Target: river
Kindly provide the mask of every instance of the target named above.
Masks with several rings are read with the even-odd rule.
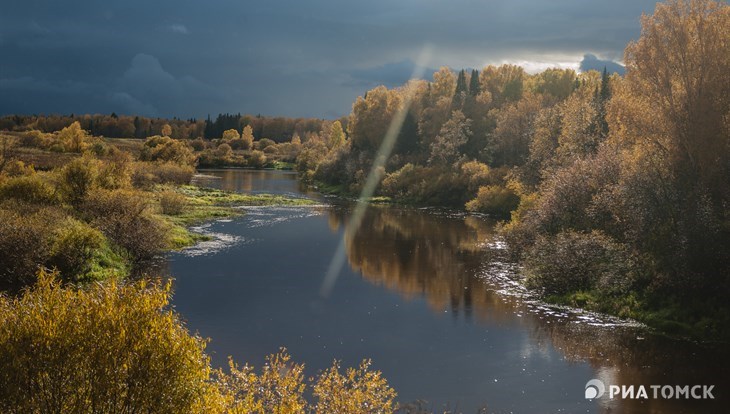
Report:
[[[399,395],[400,403],[416,403],[433,410],[453,409],[470,414],[486,406],[487,412],[545,413],[606,412],[638,413],[722,412],[728,404],[728,358],[723,350],[654,335],[641,325],[580,311],[546,306],[524,291],[516,281],[519,269],[504,259],[503,247],[494,236],[494,223],[482,217],[440,210],[369,206],[358,229],[347,228],[353,204],[323,197],[302,189],[292,172],[221,170],[204,172],[217,178],[198,179],[199,184],[240,192],[263,192],[315,197],[323,203],[317,207],[247,207],[245,216],[208,223],[198,229],[216,237],[213,241],[168,256],[167,271],[175,277],[173,304],[191,330],[211,339],[208,349],[215,366],[224,366],[229,355],[260,367],[265,356],[285,346],[297,362],[305,362],[308,377],[331,365],[333,359],[342,360],[343,366],[354,366],[364,358],[372,358],[374,368],[382,371]],[[596,378],[608,385],[654,385],[713,385],[714,400],[654,399],[584,398],[586,381]],[[322,295],[323,280],[343,239],[345,262],[329,294]]]

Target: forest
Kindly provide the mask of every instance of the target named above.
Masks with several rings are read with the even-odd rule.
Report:
[[[730,49],[730,12],[727,4],[710,2],[673,2],[658,5],[654,15],[642,17],[642,37],[626,47],[626,77],[614,74],[551,69],[531,76],[518,66],[505,65],[455,73],[442,67],[430,81],[414,80],[396,89],[377,87],[355,101],[348,123],[346,140],[305,141],[296,166],[304,177],[340,193],[358,195],[370,173],[380,179],[376,195],[401,203],[462,208],[504,219],[501,232],[514,258],[524,266],[525,283],[551,301],[637,319],[668,332],[704,338],[726,338],[730,315],[726,299],[730,291]],[[400,111],[402,122],[389,158],[371,172],[389,127]]]
[[[260,373],[231,361],[227,372],[211,368],[205,340],[189,333],[170,305],[171,285],[139,276],[137,270],[155,256],[202,240],[187,227],[202,220],[239,214],[231,205],[312,203],[278,196],[245,196],[189,186],[197,167],[294,168],[302,181],[323,192],[381,202],[462,210],[500,220],[498,231],[512,259],[521,265],[524,284],[546,301],[636,319],[666,334],[708,341],[728,341],[730,314],[727,298],[730,293],[730,6],[723,2],[700,0],[660,3],[653,14],[641,17],[641,36],[625,49],[626,74],[553,68],[533,75],[511,64],[456,71],[444,66],[429,80],[412,80],[397,88],[376,87],[355,100],[348,118],[329,120],[220,114],[215,120],[181,120],[122,115],[14,115],[0,118],[0,311],[0,410],[7,412],[95,412],[128,411],[170,412],[391,413],[397,408],[395,392],[367,360],[341,374],[339,361],[310,380],[284,349],[270,356]],[[374,193],[367,193],[368,180],[376,182]]]

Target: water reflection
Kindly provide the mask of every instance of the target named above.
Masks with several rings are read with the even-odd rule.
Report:
[[[504,267],[494,266],[495,261],[500,264],[500,254],[494,233],[494,223],[479,217],[451,213],[375,206],[367,211],[360,227],[355,232],[344,228],[349,265],[369,282],[397,292],[408,300],[423,296],[434,313],[449,310],[453,318],[480,323],[519,324],[529,331],[532,341],[523,352],[541,352],[548,356],[550,347],[559,350],[567,361],[590,363],[595,376],[607,384],[642,385],[672,385],[715,384],[715,401],[657,400],[599,400],[599,406],[605,411],[654,413],[677,412],[722,412],[727,402],[729,360],[720,349],[654,335],[643,326],[609,317],[575,310],[551,307],[541,303],[522,291],[505,292],[516,277],[514,265],[507,268],[512,274],[504,278]],[[347,223],[348,208],[334,208],[329,211],[328,224],[333,231]]]
[[[193,179],[193,184],[198,185],[215,188],[227,191],[243,193],[259,193],[263,192],[277,194],[290,194],[303,193],[310,196],[314,195],[298,182],[296,173],[291,171],[269,170],[212,169],[207,170],[202,170]]]
[[[473,318],[474,308],[482,318],[495,299],[493,293],[482,288],[484,284],[477,278],[484,253],[481,243],[492,234],[492,223],[473,217],[454,218],[445,213],[428,213],[416,210],[398,209],[377,206],[368,209],[359,228],[353,235],[345,228],[345,234],[348,262],[353,270],[359,271],[365,279],[375,284],[397,291],[406,299],[424,296],[435,313],[449,309],[455,317]],[[329,220],[331,228],[337,228],[346,221],[348,210],[344,208],[332,208]]]

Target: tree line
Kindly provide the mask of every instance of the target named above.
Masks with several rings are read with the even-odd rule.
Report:
[[[258,115],[220,114],[214,119],[209,116],[205,119],[155,118],[140,116],[119,115],[113,112],[112,114],[56,115],[7,115],[0,118],[0,130],[21,132],[35,130],[45,133],[57,132],[76,122],[93,136],[102,136],[116,138],[145,138],[156,135],[165,135],[177,139],[194,139],[199,138],[210,139],[222,137],[224,131],[232,129],[241,134],[246,126],[250,126],[255,136],[270,139],[276,142],[288,142],[295,135],[304,136],[309,133],[320,131],[325,120],[314,118],[302,118],[274,117]],[[166,125],[170,125],[170,131],[166,133],[162,130]]]
[[[376,194],[401,202],[462,207],[505,219],[500,231],[516,259],[523,264],[527,283],[551,300],[637,318],[665,329],[698,336],[726,337],[730,314],[725,297],[730,293],[730,31],[730,7],[726,3],[703,0],[673,0],[657,6],[653,15],[643,16],[641,37],[628,45],[625,52],[626,76],[592,71],[577,73],[569,69],[550,69],[532,76],[516,65],[489,66],[480,71],[440,69],[431,80],[412,80],[399,88],[376,87],[355,101],[349,118],[345,143],[335,146],[311,140],[304,142],[297,163],[303,176],[339,191],[359,194],[393,121],[403,119],[393,149],[382,168],[372,172],[380,179]]]

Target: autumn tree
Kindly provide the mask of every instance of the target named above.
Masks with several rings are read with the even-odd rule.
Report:
[[[236,140],[240,138],[240,136],[237,130],[235,129],[229,129],[225,131],[224,131],[222,135],[222,140],[227,141]]]
[[[717,202],[721,193],[727,194],[730,189],[727,178],[730,147],[728,124],[730,113],[730,17],[730,7],[727,3],[707,0],[673,0],[665,4],[658,3],[654,15],[642,17],[642,36],[627,47],[625,58],[627,70],[626,78],[629,97],[643,110],[633,116],[647,118],[634,128],[619,119],[619,128],[624,125],[628,127],[626,139],[637,141],[645,138],[654,148],[670,157],[687,185],[692,185],[698,181],[710,191]]]
[[[66,149],[71,152],[82,153],[86,148],[87,142],[90,138],[87,132],[82,129],[79,122],[77,120],[67,127],[62,129],[58,134],[58,138],[63,144]]]
[[[302,143],[301,139],[298,133],[295,132],[292,137],[291,142],[291,144],[296,145],[301,145]]]
[[[337,149],[345,144],[345,135],[340,121],[334,121],[330,129],[330,134],[328,144],[329,150]]]
[[[244,127],[243,132],[241,136],[241,138],[243,141],[243,148],[245,149],[249,149],[253,147],[254,138],[252,126],[248,125]]]
[[[496,121],[496,127],[492,133],[490,145],[495,164],[511,166],[522,165],[528,157],[530,143],[534,130],[534,123],[542,106],[542,100],[539,95],[529,94],[517,102],[508,104],[497,110],[493,110],[492,114]]]
[[[727,221],[727,206],[730,201],[730,152],[728,122],[730,111],[730,7],[726,3],[706,0],[679,0],[657,5],[654,15],[642,17],[642,36],[627,47],[625,58],[627,69],[625,81],[617,83],[607,110],[610,139],[625,150],[621,185],[623,206],[617,211],[627,211],[621,217],[638,225],[646,225],[651,238],[638,238],[643,247],[660,259],[663,268],[675,275],[673,282],[687,291],[687,287],[712,286],[726,282],[727,268],[730,255]],[[703,277],[687,277],[693,274]]]
[[[380,86],[368,92],[365,97],[358,97],[354,104],[348,125],[349,134],[351,142],[354,148],[362,150],[375,151],[380,145],[393,118],[399,109],[402,103],[401,95],[396,90],[388,90],[385,86]]]
[[[440,165],[452,165],[458,162],[461,157],[460,147],[467,142],[472,133],[470,128],[471,124],[471,120],[467,119],[461,111],[457,110],[452,113],[451,118],[444,124],[435,140],[431,146],[431,154],[428,162]]]

